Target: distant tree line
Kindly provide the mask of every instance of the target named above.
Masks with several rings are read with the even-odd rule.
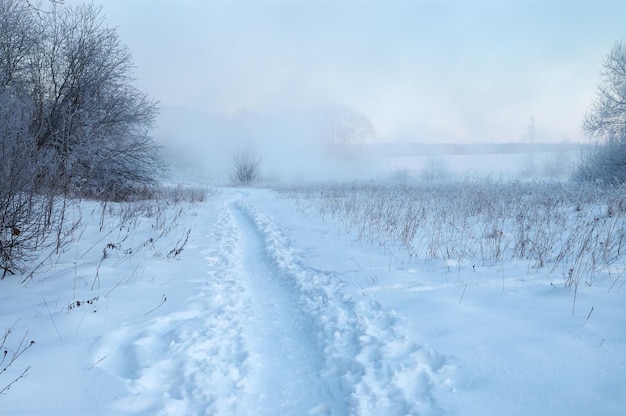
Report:
[[[150,135],[157,112],[157,105],[133,85],[133,66],[130,52],[121,42],[115,29],[106,26],[100,8],[93,5],[67,6],[52,1],[46,10],[35,8],[26,0],[0,0],[0,269],[3,275],[17,269],[27,253],[37,248],[49,233],[60,233],[63,218],[61,197],[84,196],[112,199],[126,198],[138,188],[154,184],[164,168],[159,152],[159,147]]]

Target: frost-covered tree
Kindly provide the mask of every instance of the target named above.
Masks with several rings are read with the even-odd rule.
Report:
[[[29,130],[36,140],[38,159],[46,163],[38,175],[42,189],[53,185],[58,191],[119,196],[135,186],[152,183],[163,170],[158,147],[150,134],[157,112],[157,105],[134,86],[132,58],[128,50],[121,42],[115,29],[106,26],[100,8],[93,5],[61,6],[59,1],[50,2],[45,12],[24,0],[0,0],[0,87],[7,93],[29,102]]]
[[[358,144],[366,142],[375,136],[375,127],[366,115],[347,106],[338,106],[325,108],[319,112],[318,129],[317,134],[320,140],[328,143],[332,145],[337,145]]]
[[[582,181],[595,181],[607,184],[620,184],[626,182],[626,45],[621,41],[617,41],[602,63],[601,80],[595,100],[585,116],[583,127],[586,134],[595,141],[592,148],[583,154],[579,165],[574,174],[574,179]]]
[[[21,268],[27,257],[26,253],[33,243],[32,235],[42,235],[47,223],[43,217],[46,197],[33,195],[34,179],[39,164],[34,139],[31,133],[32,104],[27,95],[28,91],[27,75],[29,67],[29,60],[38,39],[36,30],[37,24],[28,5],[21,0],[0,0],[0,278]]]
[[[36,148],[36,142],[29,129],[30,116],[31,112],[28,101],[5,90],[0,92],[0,279],[6,275],[23,270],[34,252],[46,244],[46,237],[61,227],[59,212],[56,208],[58,199],[53,193],[37,192],[37,172],[43,164],[39,159],[39,153]]]
[[[595,100],[585,117],[583,129],[588,135],[606,140],[626,137],[626,45],[621,40],[614,44],[612,49],[602,62],[601,79]]]
[[[40,38],[38,30],[39,25],[28,4],[20,0],[0,0],[0,86],[6,90],[11,87],[13,95],[27,93],[27,74],[29,69],[30,59]]]
[[[439,155],[430,155],[425,159],[420,175],[421,178],[426,181],[442,181],[450,177],[448,166],[444,157]]]
[[[244,186],[252,184],[260,178],[261,168],[261,158],[257,151],[254,148],[249,147],[238,149],[233,156],[232,161],[230,180],[233,185],[238,186]]]
[[[369,118],[364,114],[354,109],[347,106],[331,106],[320,109],[316,115],[315,135],[318,142],[324,145],[332,155],[344,161],[354,159],[356,155],[354,145],[364,144],[371,140],[375,137],[376,133],[375,127]]]
[[[524,137],[525,141],[528,146],[528,152],[527,150],[525,165],[522,171],[522,175],[529,177],[535,177],[536,173],[535,149],[535,145],[537,138],[537,129],[534,115],[529,116],[529,123],[527,127],[527,131]]]
[[[122,197],[139,185],[151,184],[163,170],[158,147],[150,135],[157,109],[156,104],[133,86],[133,68],[129,51],[121,42],[115,30],[105,26],[100,9],[92,5],[64,7],[59,0],[47,3],[46,10],[39,9],[26,0],[0,0],[0,276],[23,269],[32,254],[48,241],[46,237],[55,233],[57,248],[64,228],[64,196],[80,194],[113,198]]]
[[[158,147],[150,135],[157,111],[156,103],[148,99],[146,95],[133,86],[133,67],[130,53],[120,40],[115,29],[105,26],[100,9],[91,4],[57,9],[42,17],[43,37],[32,60],[31,83],[34,108],[33,127],[38,149],[46,154],[50,164],[62,179],[59,183],[82,192],[96,192],[116,195],[136,185],[151,183],[162,170]]]

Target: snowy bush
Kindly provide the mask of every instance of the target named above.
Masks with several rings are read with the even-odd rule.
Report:
[[[252,184],[260,178],[261,168],[261,159],[259,154],[253,148],[243,148],[237,150],[233,156],[232,161],[231,174],[230,178],[233,185],[238,186],[244,186]]]
[[[579,165],[573,173],[573,179],[578,182],[588,182],[606,186],[609,185],[618,185],[626,183],[626,140],[621,140],[613,139],[605,142],[599,142],[585,151],[582,155]]]

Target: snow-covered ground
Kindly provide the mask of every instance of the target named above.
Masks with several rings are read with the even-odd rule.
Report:
[[[453,273],[435,261],[398,261],[387,250],[358,240],[335,223],[269,189],[220,189],[202,203],[161,205],[159,209],[142,206],[122,207],[84,202],[74,207],[74,215],[83,217],[82,237],[51,258],[24,284],[18,275],[0,280],[0,329],[10,329],[3,348],[7,351],[1,370],[18,354],[14,362],[0,376],[0,389],[17,379],[0,397],[0,414],[21,415],[589,415],[626,415],[626,287],[623,278],[596,280],[592,286],[580,288],[572,315],[573,293],[542,273],[530,273],[513,262],[493,267],[468,267]],[[136,210],[136,215],[119,217],[117,209]]]

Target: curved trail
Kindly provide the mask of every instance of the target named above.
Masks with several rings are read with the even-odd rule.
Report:
[[[311,337],[311,324],[298,305],[298,298],[288,282],[273,265],[266,251],[263,239],[252,220],[238,204],[232,202],[229,206],[238,230],[240,239],[239,250],[240,268],[239,272],[250,301],[250,318],[246,325],[248,345],[253,352],[251,358],[250,386],[252,391],[260,391],[256,397],[249,397],[248,415],[284,415],[288,414],[297,415],[316,414],[321,411],[329,411],[329,400],[319,376],[323,357]]]
[[[288,353],[304,347],[313,358],[314,350],[306,342],[314,343],[321,359],[318,364],[312,362],[304,372],[309,378],[314,375],[315,367],[319,365],[319,380],[297,393],[303,398],[310,394],[307,389],[326,391],[319,398],[328,401],[311,409],[308,414],[375,415],[440,414],[441,410],[433,400],[430,391],[434,386],[450,382],[439,371],[446,365],[445,358],[432,349],[413,342],[405,336],[399,327],[397,317],[381,309],[379,304],[366,298],[354,301],[346,292],[340,275],[311,268],[291,249],[291,243],[274,220],[244,199],[230,204],[234,216],[243,240],[255,241],[257,253],[261,252],[261,263],[268,266],[270,276],[280,283],[280,291],[268,284],[266,295],[284,301],[288,299],[292,309],[277,309],[274,319],[283,320],[293,313],[300,325],[310,325],[308,338],[297,337],[301,345],[293,344]],[[250,262],[253,268],[260,263],[258,258]],[[279,312],[288,314],[280,317]]]
[[[379,304],[367,298],[351,299],[339,274],[311,268],[293,249],[289,239],[275,220],[257,208],[254,198],[227,189],[213,207],[207,207],[206,217],[199,217],[195,252],[190,250],[187,256],[204,256],[204,266],[186,272],[186,280],[176,283],[180,296],[185,296],[182,309],[169,310],[166,306],[145,318],[117,329],[101,340],[93,355],[97,368],[111,374],[123,384],[127,393],[112,405],[116,414],[201,415],[430,415],[443,413],[432,398],[431,388],[447,382],[439,370],[446,365],[445,359],[433,350],[409,340],[401,329],[396,316],[383,310]]]

